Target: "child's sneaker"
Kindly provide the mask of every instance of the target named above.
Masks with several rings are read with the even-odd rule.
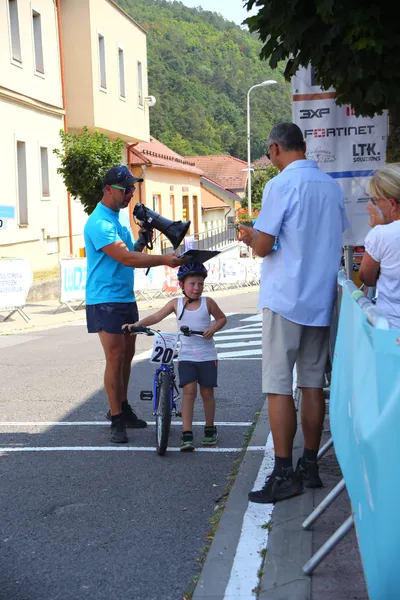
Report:
[[[214,426],[205,426],[204,429],[204,437],[202,443],[203,446],[216,446],[218,437],[217,430],[218,429]]]
[[[193,433],[190,431],[186,431],[182,433],[180,450],[183,451],[192,451],[195,449],[193,441]]]

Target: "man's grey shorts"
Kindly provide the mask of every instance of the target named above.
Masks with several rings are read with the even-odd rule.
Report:
[[[266,308],[263,312],[262,359],[262,389],[263,393],[287,395],[293,395],[293,370],[296,363],[297,375],[297,386],[301,388],[323,388],[325,384],[325,374],[329,349],[330,327],[316,327],[297,324]]]

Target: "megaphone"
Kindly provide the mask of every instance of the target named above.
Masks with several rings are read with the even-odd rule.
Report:
[[[151,236],[151,230],[156,229],[165,235],[171,243],[175,250],[180,245],[190,226],[191,222],[189,221],[184,222],[180,221],[172,221],[160,215],[142,204],[138,203],[134,206],[133,215],[140,223],[141,227],[145,230],[142,235],[148,249],[152,251],[153,247]]]

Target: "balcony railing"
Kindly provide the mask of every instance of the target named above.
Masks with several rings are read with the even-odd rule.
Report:
[[[218,250],[237,241],[236,231],[233,225],[229,225],[208,231],[193,234],[187,237],[194,238],[193,242],[191,245],[192,248],[202,250]],[[176,251],[174,250],[169,240],[164,239],[161,243],[162,254],[167,254],[175,252],[179,255],[185,251],[184,244],[183,242]]]

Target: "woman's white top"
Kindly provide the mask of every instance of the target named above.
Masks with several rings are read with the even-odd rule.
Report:
[[[217,353],[213,339],[208,340],[198,335],[194,335],[189,337],[181,336],[181,341],[182,345],[178,359],[180,361],[202,362],[214,360],[217,360]],[[188,302],[187,298],[179,298],[177,308],[177,325],[179,331],[181,326],[187,326],[191,330],[202,332],[209,328],[211,321],[210,315],[208,311],[206,297],[201,296],[201,303],[198,309],[192,310],[188,309],[189,305],[186,306],[181,320],[178,319],[182,312],[184,305]]]
[[[375,226],[368,234],[365,241],[365,248],[368,253],[375,261],[380,263],[380,273],[377,283],[378,295],[376,305],[387,319],[391,328],[400,329],[400,219],[389,224],[379,225]]]

